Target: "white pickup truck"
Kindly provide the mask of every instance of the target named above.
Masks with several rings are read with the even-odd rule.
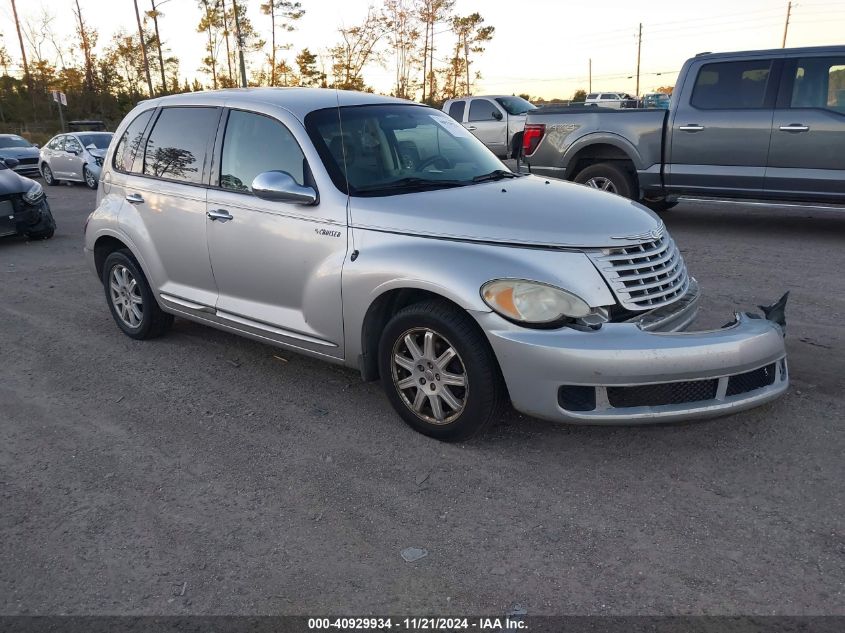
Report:
[[[447,100],[443,106],[443,111],[460,123],[500,158],[516,158],[522,146],[522,135],[527,113],[537,107],[521,97],[509,95],[484,95]]]

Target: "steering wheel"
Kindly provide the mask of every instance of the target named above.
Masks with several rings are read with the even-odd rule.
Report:
[[[420,171],[429,166],[432,165],[441,169],[448,169],[454,166],[452,162],[444,156],[438,155],[434,155],[422,160],[417,164],[416,169]]]

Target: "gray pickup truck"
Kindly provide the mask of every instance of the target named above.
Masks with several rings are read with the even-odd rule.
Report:
[[[807,202],[845,203],[845,45],[698,55],[684,63],[668,109],[612,110],[601,108],[544,108],[528,111],[523,140],[523,171],[570,180],[639,200],[658,211],[672,207],[679,195],[722,198],[744,198]]]

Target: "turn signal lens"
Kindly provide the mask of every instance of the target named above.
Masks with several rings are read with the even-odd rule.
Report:
[[[589,305],[578,296],[556,287],[534,281],[504,279],[487,282],[481,289],[481,296],[489,307],[502,316],[514,321],[538,324],[552,323],[565,317],[574,318],[582,318],[588,316],[592,311]]]

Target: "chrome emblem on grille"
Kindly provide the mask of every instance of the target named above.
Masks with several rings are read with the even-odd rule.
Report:
[[[624,240],[646,240],[655,241],[659,239],[663,236],[665,230],[665,226],[662,222],[659,226],[646,232],[634,235],[620,236],[611,236],[611,239]]]

